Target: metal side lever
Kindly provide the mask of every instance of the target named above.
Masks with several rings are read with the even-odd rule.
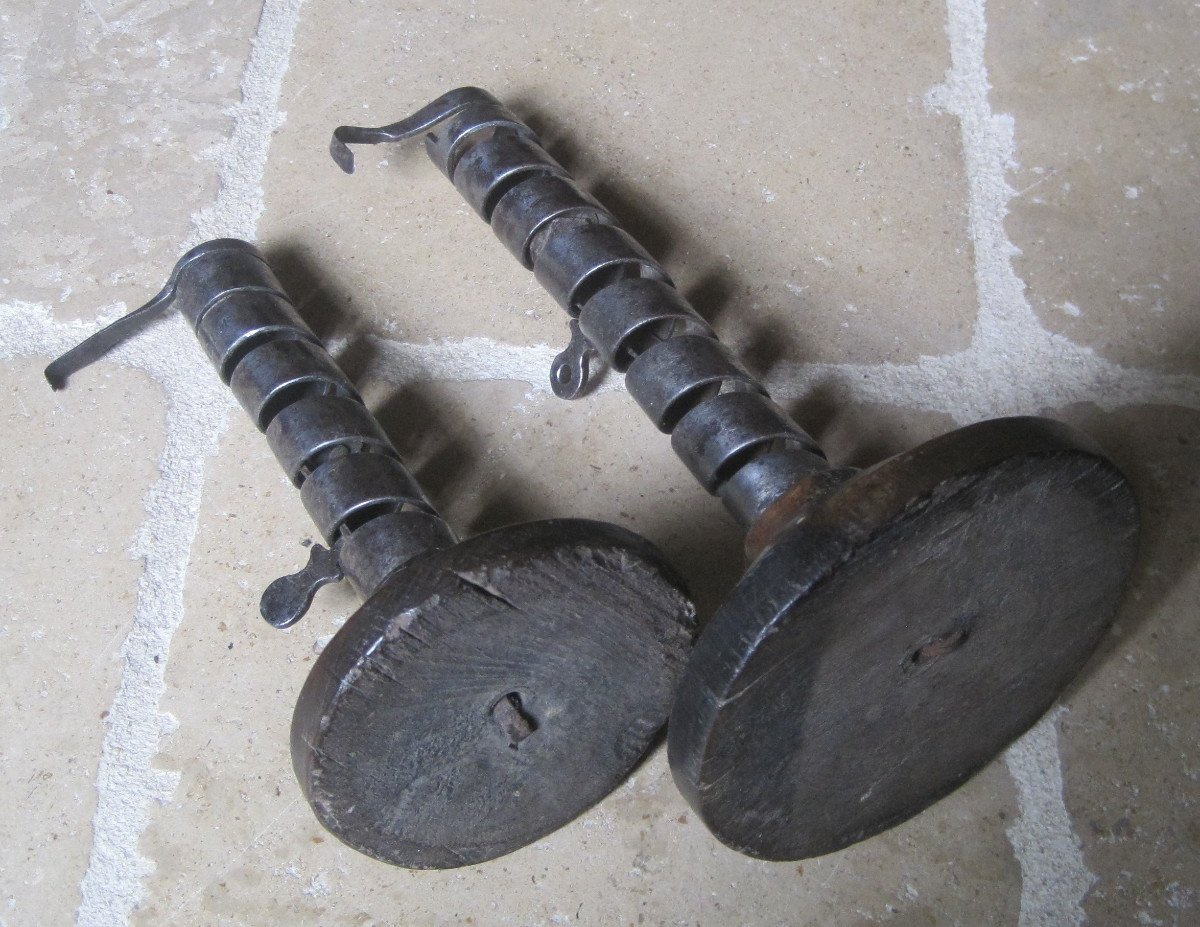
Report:
[[[311,545],[309,559],[305,567],[296,573],[280,577],[268,585],[260,600],[260,615],[272,626],[279,629],[288,628],[300,620],[308,610],[317,591],[324,585],[343,580],[344,572],[340,560],[340,539],[330,549],[318,544]]]
[[[330,145],[330,154],[343,171],[349,174],[354,173],[355,161],[348,144],[375,144],[397,142],[416,137],[457,114],[469,106],[482,102],[496,102],[494,97],[479,88],[471,87],[461,87],[440,96],[413,114],[389,125],[380,127],[340,126],[335,129]]]
[[[97,361],[114,348],[136,334],[153,321],[164,315],[171,307],[176,291],[177,273],[173,273],[164,288],[151,300],[139,308],[121,317],[98,331],[53,361],[45,368],[44,375],[53,390],[64,389],[70,376]]]
[[[590,375],[591,363],[598,355],[597,350],[582,332],[577,320],[570,320],[570,341],[566,348],[555,357],[552,363],[550,380],[553,391],[558,398],[573,400],[581,397],[587,393],[591,384]]]

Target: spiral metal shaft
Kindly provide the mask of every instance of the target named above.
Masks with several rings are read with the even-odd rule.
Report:
[[[671,436],[674,450],[705,489],[718,496],[743,525],[751,526],[804,480],[835,479],[820,448],[768,394],[764,386],[733,358],[705,321],[685,300],[660,264],[623,229],[613,215],[579,187],[545,149],[534,132],[491,95],[474,87],[448,92],[406,120],[381,128],[340,127],[335,131],[330,154],[349,173],[354,167],[348,144],[398,141],[424,134],[428,155],[505,245],[571,316],[571,344],[553,361],[550,384],[557,395],[573,399],[587,392],[590,359],[596,355],[626,378],[626,388],[658,428]]]
[[[180,310],[192,327],[209,359],[266,439],[287,476],[299,490],[304,505],[331,551],[316,545],[307,569],[273,583],[263,600],[263,616],[275,626],[286,626],[301,618],[318,586],[346,575],[364,597],[370,595],[390,573],[421,552],[454,544],[454,537],[400,461],[399,456],[354,387],[312,331],[302,321],[261,253],[247,242],[221,238],[198,246],[179,259],[164,290],[151,302],[93,336],[47,367],[46,378],[58,389],[72,373],[97,359],[148,321],[172,307]]]

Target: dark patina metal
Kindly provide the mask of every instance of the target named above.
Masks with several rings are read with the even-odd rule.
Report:
[[[348,379],[296,312],[260,253],[246,242],[226,239],[203,243],[180,259],[160,296],[50,364],[45,374],[55,388],[169,307],[182,310],[221,376],[262,431],[329,547],[313,544],[308,566],[269,585],[261,601],[262,616],[278,628],[299,620],[320,585],[348,577],[366,600],[322,652],[300,694],[291,731],[292,760],[302,789],[321,823],[350,846],[386,862],[413,868],[450,868],[491,859],[530,843],[567,823],[614,788],[641,757],[666,719],[694,631],[694,611],[674,573],[649,542],[617,526],[582,520],[551,520],[502,528],[459,542],[434,510]]]
[[[680,687],[669,728],[669,754],[675,781],[717,837],[743,852],[770,859],[795,859],[834,851],[904,820],[955,788],[1034,722],[1082,666],[1114,615],[1136,548],[1137,508],[1128,482],[1089,440],[1061,424],[1038,418],[1002,419],[962,428],[862,472],[832,468],[814,442],[733,358],[673,286],[665,270],[550,158],[529,128],[482,89],[462,88],[439,98],[410,118],[383,128],[340,127],[330,150],[345,171],[354,168],[348,145],[424,137],[430,158],[571,317],[571,344],[553,363],[550,386],[565,399],[585,394],[595,357],[626,376],[626,386],[696,477],[747,529],[748,571],[700,637]]]

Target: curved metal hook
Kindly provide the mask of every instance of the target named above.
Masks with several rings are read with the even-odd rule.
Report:
[[[467,86],[455,89],[440,96],[411,115],[389,125],[380,127],[340,126],[334,130],[329,150],[333,159],[346,174],[353,174],[355,165],[353,152],[349,149],[348,144],[374,144],[404,141],[419,135],[459,113],[472,104],[485,103],[500,104],[493,96],[480,88]]]
[[[170,309],[175,296],[179,279],[184,269],[192,260],[215,251],[231,249],[254,249],[249,244],[238,239],[222,238],[208,241],[196,246],[183,255],[175,265],[163,289],[147,303],[99,330],[49,364],[43,373],[53,390],[63,389],[71,375],[97,361],[114,348],[135,335]]]
[[[104,327],[50,363],[44,370],[44,375],[53,390],[63,389],[71,375],[97,361],[115,347],[146,327],[149,323],[165,314],[170,307],[176,292],[178,264],[163,289],[152,299],[144,305]]]

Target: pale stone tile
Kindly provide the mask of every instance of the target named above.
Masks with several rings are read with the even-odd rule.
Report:
[[[120,3],[55,1],[48,3],[7,5],[0,31],[0,170],[4,174],[5,196],[0,205],[0,274],[5,298],[45,303],[64,316],[92,317],[119,300],[135,305],[158,291],[188,232],[189,216],[211,201],[217,189],[210,150],[229,133],[230,116],[258,12],[255,5],[229,0],[189,3],[154,0]]]
[[[320,635],[329,635],[359,604],[352,591],[341,586],[323,590],[304,622],[286,633],[272,629],[257,614],[261,592],[274,577],[300,568],[308,556],[302,544],[317,538],[296,491],[281,473],[261,434],[238,412],[207,475],[200,521],[188,573],[184,621],[175,635],[162,707],[180,720],[179,730],[163,740],[159,764],[182,775],[173,801],[156,812],[141,844],[142,853],[157,864],[137,916],[147,923],[161,923],[175,913],[182,923],[191,922],[190,897],[245,854],[253,838],[291,803],[303,802],[291,772],[287,738],[291,712]]]
[[[241,862],[207,894],[205,908],[229,924],[265,918],[336,925],[385,924],[401,921],[435,925],[466,924],[789,924],[800,923],[861,924],[867,917],[890,923],[948,925],[957,923],[1006,924],[1015,922],[1014,867],[1002,832],[1011,811],[1006,776],[997,768],[988,771],[924,818],[850,851],[805,863],[766,864],[729,851],[711,838],[675,791],[661,750],[645,763],[628,783],[592,811],[546,840],[488,865],[452,872],[404,872],[362,860],[311,828],[273,828],[259,843],[259,861]],[[252,895],[243,887],[263,887]]]
[[[1200,685],[1196,657],[1200,644],[1196,613],[1200,592],[1200,480],[1200,413],[1175,407],[1146,406],[1103,416],[1085,408],[1073,411],[1131,476],[1139,496],[1143,530],[1139,562],[1116,628],[1065,702],[1071,710],[1060,719],[1066,798],[1084,847],[1087,865],[1098,877],[1083,907],[1092,923],[1188,923],[1200,907],[1200,829],[1196,826],[1200,795]]]
[[[145,514],[140,499],[157,477],[155,465],[164,442],[162,416],[152,414],[161,394],[144,375],[108,367],[80,389],[54,394],[41,376],[44,359],[9,360],[1,372],[4,441],[0,443],[0,487],[5,527],[0,536],[0,581],[4,604],[0,627],[0,788],[6,797],[0,844],[0,920],[9,926],[72,922],[91,847],[96,771],[107,713],[121,673],[120,649],[132,616],[139,566],[128,551]]]
[[[988,62],[994,108],[1014,118],[1018,168],[1009,181],[1020,194],[1013,202],[1006,229],[1021,252],[1015,267],[1029,287],[1029,297],[1045,326],[1124,364],[1197,374],[1200,349],[1197,313],[1200,267],[1194,258],[1200,183],[1200,125],[1194,49],[1200,41],[1200,16],[1193,5],[1166,3],[1081,5],[1055,0],[1034,6],[1002,0],[989,6]]]
[[[212,200],[217,188],[211,148],[226,137],[259,9],[252,4],[218,1],[200,4],[160,0],[57,2],[7,7],[0,15],[0,159],[5,195],[0,207],[0,295],[6,314],[5,353],[22,350],[21,337],[42,327],[42,344],[66,346],[84,335],[77,329],[45,329],[41,312],[89,318],[143,302],[160,289],[189,232],[193,214]],[[20,377],[6,443],[5,478],[26,479],[29,489],[4,498],[9,541],[33,551],[35,568],[11,577],[12,600],[34,616],[61,607],[38,647],[25,646],[9,660],[10,675],[56,703],[5,717],[4,756],[55,777],[5,820],[5,844],[17,855],[0,865],[15,887],[5,886],[0,919],[7,924],[73,922],[91,844],[97,767],[108,712],[122,670],[117,655],[128,632],[143,569],[127,553],[135,527],[146,518],[142,501],[163,447],[163,395],[141,375],[102,365],[75,379],[68,391],[53,397],[39,374],[48,358],[5,364],[4,376]],[[110,790],[106,840],[119,835],[126,815],[137,818],[140,781],[123,780]],[[93,882],[93,905],[104,908],[120,887],[103,870]],[[48,496],[79,525],[28,508]],[[135,727],[113,740],[115,751],[158,733]],[[32,448],[20,437],[32,424],[44,446]],[[28,792],[19,784],[8,789],[12,797]],[[43,565],[60,564],[57,576]],[[45,672],[54,660],[67,665]],[[19,317],[29,314],[28,333]]]
[[[896,454],[905,451],[955,428],[956,424],[949,415],[905,409],[898,406],[859,402],[850,397],[815,391],[812,395],[792,404],[792,414],[820,444],[831,464],[840,467],[868,467]]]
[[[420,145],[359,149],[359,171],[349,179],[328,158],[331,128],[342,123],[386,124],[453,86],[474,82],[497,93],[541,131],[553,154],[607,202],[733,341],[758,347],[752,360],[790,359],[902,361],[964,347],[974,319],[974,294],[957,123],[927,110],[923,96],[949,66],[941,7],[907,2],[881,16],[858,5],[746,7],[675,2],[647,10],[557,2],[528,17],[495,0],[460,8],[401,8],[372,0],[346,14],[342,5],[315,0],[306,6],[282,103],[289,117],[274,143],[262,235],[303,255],[321,256],[321,270],[296,276],[301,300],[316,286],[337,306],[347,305],[376,330],[408,342],[483,334],[518,344],[565,341],[562,315],[426,158]]]

